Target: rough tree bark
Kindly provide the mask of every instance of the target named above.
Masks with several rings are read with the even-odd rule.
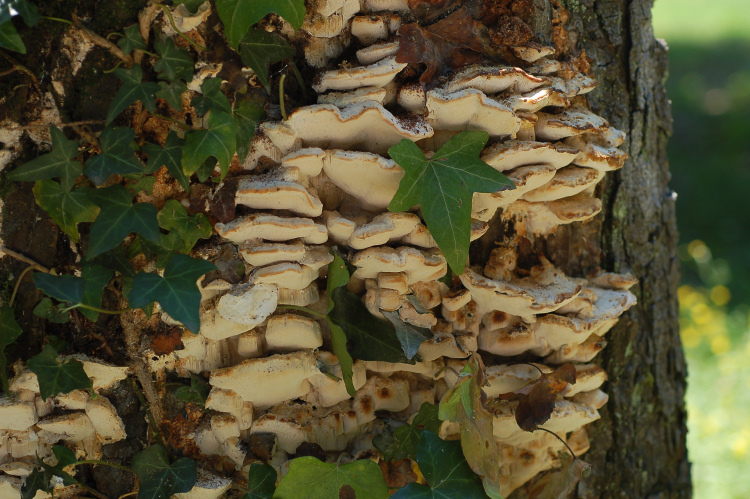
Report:
[[[641,282],[632,289],[639,301],[607,336],[608,346],[596,359],[610,375],[605,389],[611,397],[601,411],[602,419],[589,426],[591,449],[584,459],[592,465],[592,474],[578,486],[579,498],[679,498],[691,496],[690,471],[686,446],[686,412],[685,407],[686,367],[678,332],[678,303],[679,263],[676,253],[678,235],[675,220],[675,195],[667,186],[670,177],[665,149],[671,130],[670,109],[664,86],[668,64],[667,47],[654,38],[651,23],[652,0],[566,0],[562,2],[571,15],[566,28],[591,61],[593,74],[599,82],[598,88],[587,96],[593,111],[609,120],[614,126],[628,133],[623,149],[630,155],[624,168],[607,176],[600,188],[604,204],[603,212],[591,221],[561,227],[555,235],[547,239],[545,249],[551,260],[572,275],[581,275],[598,266],[611,271],[632,271]],[[535,29],[549,40],[552,34],[549,0],[536,0],[541,12]],[[524,497],[520,490],[513,497]]]

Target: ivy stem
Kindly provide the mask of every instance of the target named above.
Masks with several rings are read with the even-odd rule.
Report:
[[[73,26],[74,24],[72,21],[60,18],[48,16],[40,16],[42,20],[43,19],[63,23]]]
[[[118,62],[115,66],[111,68],[106,70],[102,70],[103,73],[105,74],[109,74],[113,72],[122,65],[122,61],[118,61]]]
[[[122,499],[138,494],[139,490],[136,490],[122,495],[117,499]]]
[[[284,89],[286,77],[286,73],[283,73],[280,80],[279,91],[279,99],[281,112],[283,120],[287,120],[288,116],[285,109],[285,94]]]
[[[298,68],[295,63],[292,63],[291,66],[293,73],[299,84],[302,91],[304,97],[307,98],[307,91],[304,80]]]
[[[67,311],[78,308],[81,308],[94,311],[100,313],[115,315],[122,314],[132,309],[128,308],[119,310],[107,310],[100,308],[80,303],[67,308],[63,311]]]
[[[129,378],[134,391],[145,410],[149,419],[150,425],[153,431],[158,442],[166,449],[169,449],[165,444],[160,432],[156,424],[155,420],[148,404],[141,390],[138,386],[136,382],[133,378]]]
[[[162,4],[158,3],[154,5],[156,5],[164,11],[168,18],[171,26],[174,31],[180,36],[189,42],[193,46],[197,49],[201,51],[208,51],[209,49],[198,44],[191,39],[182,32],[177,28],[172,14],[168,7]]]
[[[50,273],[50,270],[31,259],[20,253],[3,246],[0,246],[0,255],[6,255],[10,256],[15,259],[28,264],[29,265],[44,273]],[[44,125],[43,127],[48,128],[49,124]]]
[[[97,465],[109,466],[110,467],[115,468],[126,471],[132,473],[136,473],[132,469],[126,466],[99,460],[85,460],[81,461],[78,461],[72,464],[73,466],[86,465],[86,464]]]
[[[301,311],[309,314],[319,319],[327,319],[327,316],[325,315],[305,307],[293,305],[279,305],[276,309],[288,309]]]
[[[149,51],[141,49],[134,49],[136,50],[140,50],[144,53],[149,55],[150,56],[156,58],[160,57],[159,55]]]
[[[179,126],[185,130],[192,130],[192,127],[173,118],[159,114],[160,113],[152,113],[153,117],[169,121]]]
[[[548,433],[554,436],[561,442],[562,442],[567,449],[570,453],[574,460],[578,459],[577,457],[565,440],[555,433],[545,428],[539,427],[537,426],[536,430],[540,430]]]
[[[12,307],[20,285],[25,276],[31,271],[35,269],[35,266],[31,265],[23,270],[15,284],[14,288],[9,301],[9,306]]]

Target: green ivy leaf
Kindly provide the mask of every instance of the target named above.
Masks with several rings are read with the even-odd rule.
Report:
[[[154,95],[159,89],[158,84],[153,82],[142,82],[143,74],[140,64],[134,64],[130,69],[118,68],[114,70],[114,73],[123,83],[112,101],[105,123],[107,125],[123,111],[129,106],[139,100],[143,103],[144,107],[151,113],[155,113],[155,99]]]
[[[84,293],[82,303],[89,306],[100,308],[103,296],[103,289],[110,281],[114,275],[114,272],[100,265],[89,262],[83,264],[81,278],[84,283]],[[95,311],[83,308],[78,310],[90,320],[95,322],[98,319],[99,313]]]
[[[155,93],[155,96],[166,100],[173,109],[179,112],[183,111],[182,98],[182,94],[188,90],[186,83],[179,78],[168,83],[164,81],[159,81],[158,83],[160,90]]]
[[[203,163],[195,172],[199,182],[204,182],[211,177],[213,173],[218,162],[215,157],[208,157]]]
[[[22,54],[26,54],[26,48],[15,28],[11,20],[8,20],[0,25],[0,48],[9,49]]]
[[[105,188],[92,191],[92,196],[102,210],[91,228],[87,258],[90,259],[119,245],[129,233],[135,232],[153,241],[158,241],[160,234],[157,219],[157,208],[147,203],[132,204],[131,197],[126,188],[121,185],[113,185]]]
[[[166,166],[171,175],[177,180],[187,193],[190,189],[190,181],[183,171],[181,163],[182,155],[183,140],[179,138],[175,132],[171,131],[166,140],[164,147],[148,143],[143,146],[143,150],[148,154],[147,172],[152,173],[162,166]]]
[[[19,13],[27,26],[31,27],[37,24],[41,18],[38,9],[36,5],[26,0],[12,0],[7,4]]]
[[[140,33],[140,29],[138,23],[124,28],[124,36],[118,40],[117,45],[122,49],[125,54],[130,54],[135,49],[146,50],[147,46]]]
[[[486,395],[481,387],[485,385],[484,368],[479,357],[473,355],[460,374],[457,382],[444,396],[439,405],[439,419],[460,423],[461,447],[468,464],[475,473],[483,477],[484,491],[493,498],[500,497],[499,490],[500,470],[498,464],[502,459],[499,447],[494,437],[493,428],[493,416],[485,406]]]
[[[192,216],[188,215],[187,211],[178,200],[170,199],[165,204],[158,214],[157,219],[161,228],[165,229],[170,231],[170,235],[175,234],[177,240],[175,245],[169,249],[187,253],[193,248],[198,239],[208,239],[212,233],[212,227],[208,218],[205,214],[201,213]]]
[[[388,461],[397,461],[407,458],[416,459],[420,437],[422,433],[425,429],[437,434],[440,430],[441,422],[438,416],[438,406],[426,402],[422,404],[418,413],[414,418],[411,424],[405,424],[398,427],[392,435],[382,434],[376,435],[373,439],[373,444],[384,454],[384,458]]]
[[[60,301],[69,303],[73,305],[79,304],[83,301],[85,284],[82,278],[70,275],[63,275],[57,276],[36,271],[33,275],[33,281],[37,289],[41,290],[46,294]]]
[[[241,499],[272,499],[274,495],[275,485],[277,478],[277,472],[273,467],[267,464],[255,463],[250,466],[248,481],[248,492]]]
[[[166,450],[160,443],[145,449],[134,456],[131,465],[140,482],[140,488],[138,494],[138,499],[169,499],[173,494],[189,492],[197,480],[197,463],[191,459],[183,457],[170,464]]]
[[[78,155],[78,142],[74,140],[68,140],[60,129],[51,126],[50,131],[52,142],[52,148],[50,152],[28,162],[9,173],[8,179],[15,181],[33,181],[60,178],[63,189],[67,191],[71,190],[78,176],[82,173],[83,167],[80,162],[71,160]]]
[[[239,45],[239,49],[242,62],[253,70],[261,83],[266,89],[270,91],[270,87],[268,77],[268,68],[269,64],[289,59],[295,56],[295,49],[281,36],[258,29],[254,29],[247,32],[242,39]]]
[[[381,312],[391,323],[395,329],[395,333],[400,343],[404,353],[408,359],[413,359],[416,355],[422,343],[434,337],[430,329],[417,327],[411,324],[402,321],[397,311],[389,311],[381,310]]]
[[[35,468],[30,475],[26,478],[21,490],[21,499],[34,499],[36,496],[38,491],[43,491],[51,494],[53,490],[50,484],[51,478],[43,469]]]
[[[192,99],[191,104],[195,109],[197,113],[201,116],[205,115],[209,111],[217,111],[225,113],[231,113],[231,106],[228,99],[221,90],[222,78],[209,78],[204,81],[201,86],[202,95],[198,95]]]
[[[423,430],[420,436],[416,458],[419,467],[430,487],[413,482],[393,494],[392,499],[446,499],[453,498],[482,499],[486,498],[480,479],[474,474],[464,458],[460,443],[453,441],[444,441],[436,434],[429,430]]]
[[[50,298],[45,297],[37,304],[33,310],[33,314],[38,317],[45,319],[50,322],[55,323],[65,323],[69,322],[69,315],[67,311],[63,311],[68,305],[61,304],[55,305]]]
[[[27,366],[37,377],[40,388],[40,394],[44,400],[61,393],[65,394],[77,389],[84,389],[88,390],[92,388],[92,383],[85,373],[82,363],[76,360],[69,360],[63,364],[57,360],[57,351],[48,343],[41,353],[28,360]]]
[[[327,499],[343,497],[355,497],[359,499],[388,499],[390,495],[382,473],[378,465],[369,459],[359,460],[343,465],[335,463],[325,463],[311,456],[292,459],[288,473],[281,479],[273,497],[277,499]]]
[[[199,309],[201,296],[196,283],[198,278],[215,269],[216,265],[201,259],[195,259],[181,254],[173,257],[165,268],[163,277],[150,273],[140,273],[135,276],[132,290],[130,296],[130,305],[135,308],[140,308],[152,302],[158,302],[167,314],[184,325],[189,330],[197,334],[200,327]]]
[[[99,208],[89,199],[90,189],[85,186],[66,191],[59,183],[52,180],[40,180],[36,182],[33,190],[37,204],[49,214],[52,219],[59,227],[64,232],[75,242],[79,242],[78,224],[84,222],[94,222],[99,212]]]
[[[469,252],[472,196],[474,192],[489,193],[516,187],[507,177],[482,161],[479,156],[489,137],[486,131],[465,131],[451,138],[428,160],[422,150],[415,143],[405,139],[389,149],[389,154],[406,172],[393,199],[387,208],[391,211],[405,211],[420,204],[423,217],[430,232],[445,256],[452,270],[457,274],[463,273]]]
[[[188,51],[177,47],[172,38],[165,38],[163,41],[158,39],[153,43],[157,53],[161,56],[154,65],[154,69],[161,74],[158,77],[172,81],[178,78],[182,78],[188,81],[192,80],[194,69],[194,62]]]
[[[389,324],[374,317],[357,296],[353,294],[345,287],[340,287],[333,290],[332,294],[335,305],[328,316],[333,323],[343,329],[347,339],[348,350],[353,358],[364,360],[383,361],[397,363],[415,363],[415,361],[407,359],[396,334]]]
[[[0,308],[0,378],[2,382],[3,393],[9,396],[9,387],[7,375],[7,359],[5,355],[5,349],[14,342],[23,332],[16,320],[12,309],[8,304],[3,304]]]
[[[240,162],[244,162],[249,152],[249,148],[252,138],[255,134],[257,123],[266,117],[266,114],[261,106],[250,100],[245,100],[235,103],[234,116],[238,128],[237,139],[237,152]]]
[[[342,371],[342,375],[348,392],[350,396],[354,396],[356,392],[352,379],[353,375],[353,359],[347,348],[347,337],[342,328],[331,320],[330,315],[335,305],[333,296],[335,290],[345,287],[350,279],[350,275],[345,262],[338,254],[334,253],[334,260],[328,265],[327,284],[327,298],[328,302],[327,313],[327,319],[331,333],[332,349],[338,360]]]
[[[137,195],[138,193],[142,191],[151,196],[157,178],[147,175],[145,176],[141,176],[136,182],[127,185],[127,188],[133,196]]]
[[[123,175],[137,173],[144,173],[145,169],[143,164],[137,157],[130,146],[135,136],[134,129],[126,127],[119,127],[115,128],[106,128],[102,131],[100,139],[101,141],[102,153],[93,157],[86,162],[84,172],[97,186],[104,184],[112,174]]]
[[[301,28],[306,11],[304,0],[216,0],[216,7],[220,18],[224,25],[224,31],[228,44],[236,50],[241,40],[250,27],[258,22],[271,13],[276,13],[290,23],[295,30]]]
[[[175,392],[175,398],[185,402],[191,402],[203,407],[204,407],[210,391],[210,386],[204,379],[197,375],[191,373],[191,382],[190,386],[180,386]]]
[[[208,117],[208,129],[194,130],[188,133],[185,139],[185,145],[183,149],[182,163],[183,169],[188,175],[197,171],[209,157],[215,157],[220,165],[222,173],[222,178],[227,174],[232,157],[236,150],[236,143],[238,128],[231,113],[216,111],[211,111]]]

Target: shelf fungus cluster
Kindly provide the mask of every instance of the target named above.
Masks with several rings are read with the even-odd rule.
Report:
[[[235,200],[243,215],[214,227],[248,271],[243,282],[231,283],[219,277],[202,280],[201,333],[182,335],[185,348],[151,363],[155,369],[174,369],[180,375],[210,372],[209,415],[194,437],[203,454],[227,456],[240,470],[259,457],[242,442],[266,442],[265,458],[283,473],[301,445],[317,444],[327,454],[345,459],[378,455],[371,438],[382,430],[382,415],[408,421],[424,402],[439,403],[470,356],[478,352],[486,361],[488,406],[494,415],[494,436],[500,446],[501,493],[508,494],[540,472],[556,466],[563,444],[548,433],[523,431],[513,419],[517,403],[499,396],[520,390],[560,364],[574,363],[577,379],[560,394],[548,421],[541,426],[557,434],[579,455],[589,449],[585,425],[597,419],[607,396],[601,389],[607,373],[590,362],[606,344],[605,335],[636,299],[627,289],[636,282],[631,276],[600,272],[584,277],[569,277],[542,256],[531,269],[517,268],[518,250],[513,243],[497,247],[483,268],[471,264],[449,284],[447,263],[416,208],[394,214],[387,209],[405,173],[388,155],[388,149],[405,138],[432,152],[462,130],[486,130],[491,140],[480,157],[515,183],[515,190],[473,194],[471,240],[482,238],[496,213],[511,223],[518,237],[536,238],[555,231],[557,226],[592,219],[602,208],[593,190],[607,172],[622,168],[626,155],[618,149],[625,136],[589,110],[582,95],[595,88],[595,81],[553,57],[554,49],[532,45],[512,48],[524,67],[478,65],[467,67],[427,90],[404,74],[406,64],[397,62],[401,17],[408,9],[403,0],[320,0],[312,3],[302,30],[307,64],[320,69],[313,85],[319,102],[293,110],[285,120],[262,122],[243,166],[248,173],[239,180]],[[293,307],[326,313],[325,279],[334,244],[344,249],[354,270],[348,287],[377,319],[393,313],[404,323],[431,330],[432,338],[421,343],[413,364],[354,360],[353,373],[354,396],[348,395],[327,322]],[[354,60],[335,63],[349,46],[358,47]],[[445,422],[442,437],[457,438],[458,427]],[[521,354],[535,364],[521,364],[513,359]]]
[[[594,189],[607,173],[623,167],[627,155],[618,148],[625,136],[589,110],[584,95],[597,83],[568,62],[556,60],[553,49],[532,44],[511,49],[522,66],[472,65],[442,79],[435,88],[425,89],[398,59],[402,18],[409,10],[405,0],[312,0],[301,32],[306,63],[319,71],[313,85],[318,103],[294,109],[283,121],[264,121],[252,141],[236,191],[237,219],[214,225],[225,255],[245,268],[241,281],[212,274],[198,281],[202,296],[200,333],[182,332],[183,348],[166,355],[146,354],[150,367],[162,376],[171,370],[182,377],[203,373],[210,383],[205,416],[192,437],[202,454],[224,456],[244,471],[256,459],[268,460],[283,475],[291,458],[313,443],[335,461],[380,456],[371,439],[383,429],[383,417],[408,422],[425,402],[438,404],[470,357],[478,353],[486,365],[488,407],[493,417],[493,434],[501,451],[499,460],[500,494],[507,495],[539,473],[557,466],[564,444],[549,433],[523,431],[514,419],[518,402],[500,396],[522,390],[561,364],[574,363],[576,380],[559,393],[549,419],[540,426],[560,436],[578,456],[589,449],[585,426],[596,419],[608,396],[600,389],[608,375],[591,361],[606,344],[606,334],[636,299],[628,289],[637,282],[632,276],[600,272],[572,278],[540,255],[532,268],[519,268],[519,240],[545,237],[561,225],[585,221],[602,211]],[[461,131],[486,131],[490,138],[481,160],[511,179],[516,189],[472,195],[471,240],[482,238],[492,223],[507,222],[515,238],[499,244],[483,267],[470,262],[462,274],[446,280],[449,265],[415,206],[410,212],[387,211],[405,173],[388,155],[388,149],[406,138],[430,155]],[[102,440],[122,438],[115,413],[102,423],[97,415],[112,412],[106,400],[71,394],[42,402],[31,381],[17,381],[18,400],[0,404],[0,484],[17,482],[30,458],[60,440],[93,457]],[[376,321],[394,317],[410,326],[431,330],[431,337],[420,343],[412,364],[354,359],[352,381],[356,394],[348,394],[327,321],[326,270],[333,259],[332,246],[341,248],[353,270],[347,289],[359,297]],[[458,425],[444,421],[441,437],[458,438]],[[57,406],[71,410],[63,417],[48,417]],[[280,33],[293,36],[289,26]]]
[[[127,377],[129,369],[109,365],[77,354],[74,359],[80,361],[86,374],[92,381],[92,391],[96,396],[85,390],[79,390],[43,399],[36,375],[27,369],[21,370],[10,383],[11,398],[5,397],[0,398],[0,496],[4,499],[20,499],[23,481],[36,468],[37,456],[47,460],[52,457],[51,448],[58,443],[73,449],[78,459],[101,459],[103,445],[114,443],[126,438],[125,427],[113,405],[101,392],[105,392]],[[52,497],[47,493],[38,492],[45,497]]]

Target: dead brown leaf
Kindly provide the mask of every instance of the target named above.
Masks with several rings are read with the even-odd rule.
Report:
[[[538,426],[544,424],[550,417],[553,411],[558,394],[562,392],[568,384],[576,384],[576,373],[575,366],[571,364],[565,364],[552,373],[541,375],[537,380],[518,391],[500,396],[503,400],[519,400],[515,413],[516,421],[521,429],[531,432],[536,430]]]
[[[158,334],[151,339],[151,346],[157,356],[166,355],[184,346],[181,340],[181,331],[177,328],[173,328],[167,332]]]

